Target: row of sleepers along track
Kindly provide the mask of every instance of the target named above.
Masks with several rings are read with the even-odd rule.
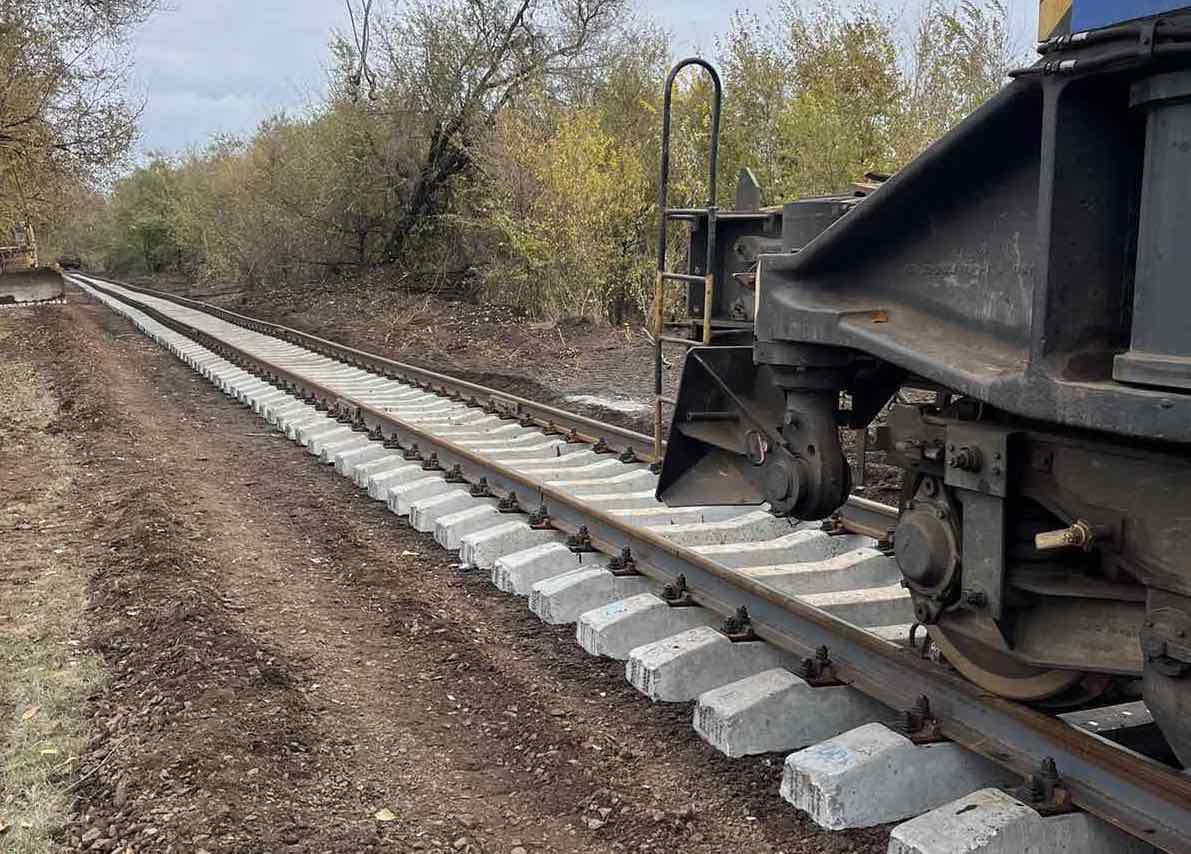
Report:
[[[18,302],[0,301],[0,310],[8,309],[34,308],[51,305],[61,305],[67,302],[65,298],[57,298],[53,299]]]
[[[531,528],[523,515],[501,513],[495,497],[478,496],[398,449],[389,448],[232,364],[127,304],[90,289],[85,278],[76,282],[311,453],[460,556],[462,563],[488,571],[499,589],[526,598],[532,611],[549,624],[575,623],[578,642],[590,653],[624,660],[629,681],[653,701],[696,701],[694,727],[705,740],[731,756],[787,751],[781,794],[827,828],[859,827],[909,819],[891,833],[890,852],[1021,851],[1028,840],[1040,851],[1140,852],[1153,849],[1082,813],[1045,819],[996,787],[1018,782],[997,767],[951,743],[918,745],[880,722],[894,719],[894,712],[847,686],[813,687],[800,676],[802,665],[763,641],[734,642],[718,630],[719,617],[701,607],[671,607],[648,578],[610,573],[600,555],[573,551],[558,531]],[[327,357],[167,301],[125,291],[105,281],[105,288],[328,387],[339,395],[383,410],[639,526],[648,527],[745,575],[758,577],[893,642],[906,638],[911,609],[892,560],[864,536],[827,534],[816,526],[795,526],[758,508],[711,507],[670,510],[653,498],[655,476],[642,464],[627,464],[443,397],[339,363]]]

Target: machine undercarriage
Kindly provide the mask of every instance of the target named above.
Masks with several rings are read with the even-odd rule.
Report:
[[[658,496],[672,505],[767,501],[775,513],[806,520],[826,518],[846,500],[852,483],[840,429],[865,430],[903,475],[898,520],[890,542],[920,621],[951,665],[992,693],[1029,702],[1071,703],[1108,691],[1142,694],[1177,757],[1191,765],[1191,443],[1191,14],[1176,12],[1046,41],[1041,62],[1020,72],[990,102],[862,201],[845,197],[794,202],[706,243],[719,251],[691,254],[690,280],[705,276],[717,286],[692,288],[695,319],[713,344],[718,321],[726,345],[691,349],[676,402]],[[724,217],[713,210],[692,225],[696,243]],[[753,340],[739,338],[742,313],[752,322]]]

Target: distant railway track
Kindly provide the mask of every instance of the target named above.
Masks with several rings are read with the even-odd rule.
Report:
[[[1004,806],[985,796],[960,810],[932,811],[933,807],[986,786],[1025,782],[1044,812],[1076,807],[1166,852],[1191,852],[1191,780],[1164,763],[1118,744],[1146,728],[1140,703],[1059,715],[989,696],[907,642],[912,612],[892,558],[881,547],[893,523],[893,508],[856,498],[828,525],[792,524],[751,508],[667,509],[653,501],[652,437],[381,357],[185,298],[93,277],[71,276],[70,280],[128,318],[154,340],[399,513],[514,594],[527,596],[535,613],[551,622],[576,622],[578,639],[588,650],[626,660],[627,677],[653,700],[696,701],[695,726],[707,740],[731,755],[782,750],[789,753],[782,793],[827,827],[870,824],[922,815],[893,831],[898,851],[951,850],[914,846],[926,828]],[[862,766],[857,778],[836,790],[824,763],[868,752],[888,757],[882,769]],[[897,716],[903,733],[884,727]]]

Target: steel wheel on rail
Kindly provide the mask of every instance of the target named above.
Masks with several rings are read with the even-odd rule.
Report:
[[[1060,696],[1071,690],[1088,676],[1084,672],[1035,667],[1021,661],[1007,651],[999,650],[956,632],[948,632],[945,622],[928,628],[931,640],[950,664],[965,677],[982,688],[998,696],[1025,702],[1043,701]]]

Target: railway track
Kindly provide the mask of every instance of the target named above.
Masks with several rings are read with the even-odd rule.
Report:
[[[707,741],[729,755],[786,752],[782,795],[829,829],[902,821],[891,833],[890,851],[1191,851],[1191,781],[1176,769],[1139,751],[1152,730],[1140,702],[1055,715],[986,695],[912,644],[912,609],[886,546],[893,508],[857,499],[826,525],[793,524],[754,507],[665,508],[653,499],[652,438],[183,298],[90,277],[70,276],[70,281],[128,318],[153,339],[411,523],[526,603],[543,621],[575,624],[578,641],[590,652],[625,660],[627,678],[653,701],[695,701],[694,726]],[[1025,783],[1014,798],[1002,790]]]

